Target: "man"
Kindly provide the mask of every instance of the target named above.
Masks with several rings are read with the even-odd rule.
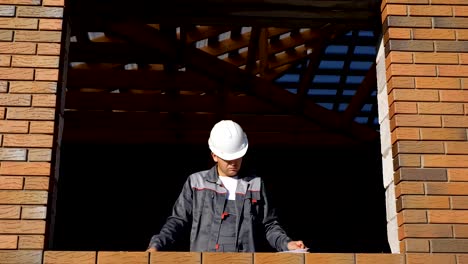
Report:
[[[247,137],[242,128],[235,122],[231,120],[221,120],[212,128],[208,142],[212,157],[216,164],[211,169],[194,173],[188,177],[178,198],[173,207],[172,215],[170,215],[158,234],[151,238],[147,252],[163,250],[175,242],[177,235],[187,226],[191,225],[190,238],[190,251],[207,252],[255,252],[258,245],[259,234],[263,236],[273,248],[279,251],[306,249],[303,241],[294,241],[290,238],[279,224],[274,208],[272,208],[262,179],[254,175],[244,175],[240,172],[243,156],[247,153],[248,143]]]

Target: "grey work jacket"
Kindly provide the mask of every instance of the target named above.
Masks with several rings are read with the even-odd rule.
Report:
[[[216,165],[209,170],[201,171],[190,175],[186,181],[180,194],[173,207],[172,212],[158,234],[151,238],[149,246],[162,250],[173,243],[178,233],[187,225],[191,224],[190,241],[190,251],[204,252],[211,251],[217,251],[217,244],[225,201],[227,197],[227,190],[223,185],[217,174]],[[262,178],[254,176],[240,177],[236,191],[236,206],[238,210],[236,222],[237,232],[237,252],[255,252],[256,244],[257,232],[262,232],[270,245],[278,251],[287,251],[287,243],[291,241],[279,223],[274,209],[270,206]]]

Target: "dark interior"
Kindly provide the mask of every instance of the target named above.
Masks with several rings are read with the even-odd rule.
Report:
[[[55,235],[53,249],[62,250],[145,250],[152,234],[157,233],[171,210],[171,206],[177,197],[186,178],[192,172],[209,168],[213,165],[207,146],[196,145],[116,145],[68,144],[63,147],[61,180],[59,186]],[[255,169],[265,180],[272,193],[283,226],[294,239],[303,239],[313,252],[389,252],[386,233],[385,200],[378,144],[362,145],[359,150],[336,147],[299,149],[251,146],[244,162],[244,168]],[[187,239],[182,239],[172,250],[188,251]]]

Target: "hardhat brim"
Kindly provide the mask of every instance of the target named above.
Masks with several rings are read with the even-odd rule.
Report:
[[[211,142],[209,142],[209,147],[212,152],[217,156],[224,160],[233,160],[238,159],[242,157],[246,154],[248,147],[248,143],[246,144],[245,145],[241,150],[234,153],[226,153],[221,151],[217,149],[212,146]]]

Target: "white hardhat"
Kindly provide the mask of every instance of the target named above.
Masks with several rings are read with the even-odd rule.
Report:
[[[208,139],[208,144],[211,151],[222,159],[225,160],[232,160],[240,158],[244,156],[247,151],[248,147],[248,142],[247,137],[242,128],[235,122],[231,120],[222,120],[214,125],[211,131],[209,141]]]

